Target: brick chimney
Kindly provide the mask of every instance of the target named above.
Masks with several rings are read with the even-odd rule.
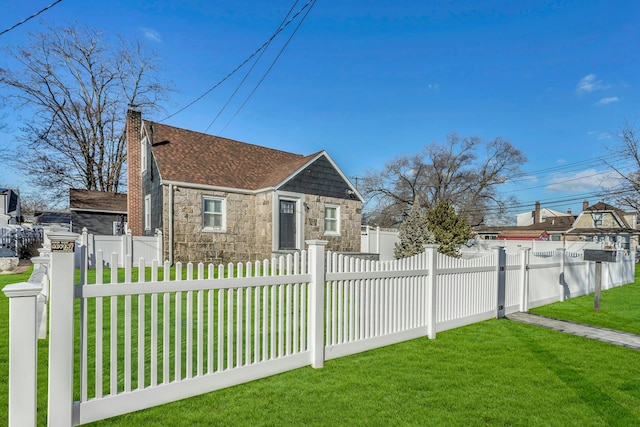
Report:
[[[588,210],[587,209],[589,205],[588,201],[586,200],[584,201],[583,202],[582,207],[582,211]]]
[[[141,112],[130,109],[127,112],[126,132],[127,152],[127,195],[128,227],[134,236],[139,236],[143,234],[143,200],[142,196],[141,155],[140,133],[142,124]]]
[[[535,209],[534,213],[533,224],[537,224],[541,222],[541,217],[540,219],[541,214],[541,211],[540,202],[536,202],[535,205]]]

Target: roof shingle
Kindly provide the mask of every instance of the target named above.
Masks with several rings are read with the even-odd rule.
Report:
[[[257,190],[276,186],[319,154],[305,156],[282,151],[170,126],[144,120],[144,125],[148,133],[152,134],[152,151],[158,167],[162,180],[249,190]]]
[[[125,213],[127,212],[127,194],[119,193],[105,192],[81,189],[69,189],[69,197],[70,209],[75,210],[86,210]]]

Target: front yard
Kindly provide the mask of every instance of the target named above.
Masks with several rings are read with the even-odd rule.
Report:
[[[323,369],[303,368],[261,380],[103,421],[95,425],[125,426],[206,425],[372,425],[456,425],[569,426],[640,425],[640,352],[507,320],[493,320],[440,333],[435,340],[419,339],[327,362]],[[638,331],[640,283],[633,284],[603,292],[602,311],[595,316],[585,309],[594,298],[588,296],[534,310],[550,316],[567,309],[578,322],[595,319],[604,326],[635,324],[624,330]],[[7,408],[8,344],[8,299],[3,295],[0,299],[0,407]],[[46,425],[46,372],[47,340],[40,341],[38,425]],[[28,273],[22,276],[0,276],[0,288],[10,282],[27,280]],[[0,424],[6,424],[6,410],[1,410]]]

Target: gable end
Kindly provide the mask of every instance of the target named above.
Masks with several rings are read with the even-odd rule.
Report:
[[[325,156],[321,156],[303,169],[296,175],[279,188],[280,190],[298,193],[323,196],[344,199],[358,199],[358,195],[353,192],[351,184],[347,181],[342,176]]]

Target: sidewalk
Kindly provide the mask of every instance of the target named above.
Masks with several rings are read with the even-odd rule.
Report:
[[[515,321],[544,327],[579,336],[629,348],[640,350],[640,335],[594,326],[576,323],[571,321],[561,320],[533,314],[520,312],[516,312],[506,316],[507,319]]]

